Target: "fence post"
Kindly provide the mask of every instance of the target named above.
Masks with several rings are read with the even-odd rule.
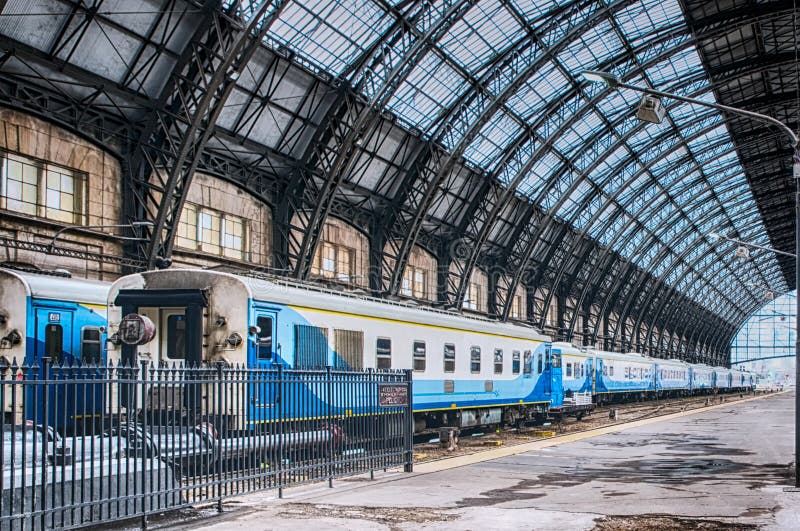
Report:
[[[407,397],[406,414],[407,418],[405,440],[405,451],[406,455],[404,471],[409,473],[413,471],[413,435],[414,429],[413,406],[413,393],[412,389],[413,385],[413,369],[406,369],[405,372],[407,387]]]
[[[284,399],[284,368],[282,363],[279,363],[277,375],[278,377],[278,391],[275,403],[278,415],[277,459],[276,457],[277,469],[278,497],[283,498],[283,451],[284,419],[283,407]]]
[[[148,360],[140,360],[141,372],[141,410],[142,426],[141,424],[143,453],[142,454],[141,487],[141,508],[142,512],[141,521],[141,530],[147,530],[147,494],[148,490],[146,486],[147,476],[147,463],[149,456],[149,451],[147,425],[147,389],[146,385]]]
[[[41,484],[40,488],[41,502],[41,529],[46,530],[46,514],[47,498],[46,494],[47,480],[47,450],[50,445],[48,443],[49,424],[48,397],[48,383],[50,368],[50,357],[41,357],[42,371],[41,375],[43,388],[42,393],[42,426],[44,431],[42,435],[43,445],[42,443],[41,472]],[[55,493],[55,474],[53,474],[54,482],[52,488]],[[38,413],[35,409],[33,415],[35,420]],[[34,424],[33,428],[34,432],[39,428]],[[23,493],[23,508],[24,506],[24,491]],[[34,393],[37,392],[34,385]],[[53,445],[56,445],[54,440]]]
[[[223,377],[223,370],[224,362],[220,360],[216,362],[217,374],[216,382],[217,388],[217,412],[219,425],[218,427],[219,439],[216,444],[217,448],[217,457],[216,461],[217,477],[217,495],[218,499],[217,506],[217,510],[219,513],[223,512],[222,499],[222,440],[227,430],[223,430],[224,418],[222,394],[224,391],[224,387],[222,383]]]
[[[326,365],[326,398],[327,408],[326,415],[327,417],[326,424],[328,431],[329,442],[328,447],[328,484],[329,488],[333,488],[333,479],[334,469],[333,465],[334,459],[334,437],[336,432],[333,423],[332,401],[333,395],[332,369],[331,365]]]

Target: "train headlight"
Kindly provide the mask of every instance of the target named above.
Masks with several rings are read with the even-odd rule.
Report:
[[[142,345],[150,342],[155,336],[156,331],[154,323],[146,316],[134,313],[125,316],[120,323],[119,328],[119,339],[124,343],[128,345]]]

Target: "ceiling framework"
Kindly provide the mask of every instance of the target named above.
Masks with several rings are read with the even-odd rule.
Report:
[[[124,164],[126,221],[149,220],[156,224],[146,245],[130,247],[120,261],[132,270],[169,264],[177,220],[195,170],[233,182],[273,208],[273,266],[279,274],[306,279],[326,220],[336,216],[369,235],[370,288],[376,295],[397,296],[410,253],[417,244],[435,255],[439,264],[437,305],[461,309],[474,270],[488,273],[490,314],[508,320],[517,288],[526,288],[528,321],[560,339],[712,363],[727,362],[728,346],[740,323],[763,302],[757,284],[782,292],[790,288],[794,264],[770,252],[754,252],[749,262],[736,262],[731,244],[706,237],[713,231],[791,252],[792,244],[790,149],[777,132],[709,111],[667,101],[667,118],[662,125],[639,123],[632,114],[638,95],[583,82],[581,69],[605,69],[629,82],[764,112],[797,127],[797,61],[793,29],[794,5],[787,1],[621,0],[385,2],[381,0],[147,0],[126,2],[55,0],[33,14],[29,1],[7,0],[0,15],[0,103],[51,120],[111,150]]]

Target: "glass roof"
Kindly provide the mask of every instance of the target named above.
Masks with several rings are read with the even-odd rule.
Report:
[[[714,96],[677,0],[584,2],[528,0],[476,0],[456,16],[451,16],[462,4],[454,0],[393,4],[377,0],[291,0],[268,32],[267,43],[294,51],[306,67],[354,81],[368,68],[380,84],[388,71],[413,51],[413,65],[393,82],[381,104],[405,127],[412,127],[466,161],[467,165],[515,189],[518,196],[530,201],[675,285],[705,305],[725,295],[720,286],[748,292],[747,281],[778,282],[773,289],[785,289],[775,256],[766,252],[744,266],[733,262],[728,248],[707,238],[707,232],[734,233],[744,239],[769,245],[769,240],[722,116],[712,110],[665,100],[667,118],[659,125],[642,123],[632,115],[640,94],[585,82],[580,74],[585,69],[609,70],[631,84],[649,86],[714,102]],[[363,68],[371,50],[380,50],[382,60]],[[409,28],[401,39],[395,28]],[[716,282],[721,274],[727,283]]]

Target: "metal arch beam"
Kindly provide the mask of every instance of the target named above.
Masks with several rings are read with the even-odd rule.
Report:
[[[647,64],[643,64],[640,69],[644,69],[648,67],[648,65],[654,64],[664,59],[665,54],[662,53],[649,60]],[[698,76],[692,79],[686,80],[679,86],[684,86],[706,78],[703,76]],[[680,49],[692,43],[683,43],[675,48]],[[730,73],[732,78],[736,76],[737,72],[734,71]],[[557,175],[561,172],[557,171],[553,171],[552,175]],[[549,188],[552,184],[551,180],[545,188]],[[619,142],[613,146],[615,148],[619,146]],[[670,48],[669,51],[674,53],[674,49]],[[765,65],[761,65],[761,69],[765,67]],[[608,152],[613,151],[611,148]]]
[[[418,0],[404,13],[395,12],[396,22],[345,72],[354,82],[355,90],[351,91],[344,86],[335,105],[335,118],[326,120],[311,142],[305,159],[320,177],[321,185],[315,184],[313,175],[299,174],[284,203],[289,219],[294,213],[301,216],[298,238],[289,239],[288,254],[289,263],[294,262],[291,275],[302,280],[308,276],[321,231],[330,211],[331,203],[342,181],[352,168],[360,152],[358,141],[382,118],[380,113],[420,60],[475,4],[476,0],[459,1],[448,0],[435,8],[440,16],[437,20],[431,17],[432,4]],[[399,43],[405,48],[399,54],[387,53],[385,48]],[[366,101],[359,101],[357,94],[366,93]],[[310,213],[300,207],[311,205]],[[293,199],[298,205],[290,205],[289,199]],[[420,24],[424,26],[422,32],[416,27]]]
[[[536,246],[538,235],[542,233],[555,218],[555,212],[579,183],[585,181],[588,174],[599,164],[603,157],[598,157],[593,163],[574,180],[568,190],[563,193],[556,204],[545,217],[545,221],[536,230],[536,236],[527,240],[519,239],[524,249],[518,253],[522,258],[519,266],[514,269],[518,272],[527,268],[527,263]],[[615,142],[604,153],[612,152],[618,148],[629,138],[641,129],[644,125],[638,125]],[[542,189],[548,191],[566,168],[562,167],[551,173],[551,178]],[[616,122],[610,123],[601,133],[613,130],[614,126],[622,120],[622,117]],[[520,279],[520,274],[518,273],[513,277],[512,287],[516,287]],[[617,166],[622,166],[630,160],[623,158]],[[646,169],[653,165],[653,160],[646,164],[642,164]],[[595,196],[587,195],[584,199],[584,203]],[[573,159],[579,157],[584,151],[575,153]],[[537,205],[541,200],[541,194],[535,201]],[[665,138],[673,135],[665,134],[658,138]],[[591,183],[592,188],[597,190],[597,186]],[[723,124],[716,124],[717,128]],[[643,173],[638,171],[637,176]]]
[[[697,256],[688,266],[678,278],[673,285],[676,290],[672,293],[677,293],[677,287],[686,275],[690,272],[694,272],[694,266],[707,257],[709,253],[704,253]],[[657,321],[668,302],[669,298],[674,298],[675,294],[670,297],[666,298],[658,305],[654,314],[653,321]],[[653,299],[651,296],[644,304],[642,313],[646,313],[649,309],[650,304],[652,304]],[[663,276],[665,279],[670,273],[678,262],[677,259]],[[696,248],[696,243],[695,246],[689,246],[680,254],[686,254],[695,248]],[[697,279],[692,282],[693,286]]]
[[[0,73],[0,102],[5,106],[33,114],[61,126],[75,134],[97,145],[102,146],[116,157],[121,159],[126,147],[127,139],[135,137],[135,130],[125,115],[98,110],[64,92],[47,88],[18,77]]]
[[[699,255],[680,276],[675,283],[676,288],[682,282],[687,273],[696,273],[695,265],[700,262],[707,259],[710,252]],[[752,302],[741,308],[739,312],[735,313],[731,310],[721,315],[728,320],[733,319],[735,315],[747,314],[747,309],[754,304],[759,304],[759,300],[753,296]],[[710,279],[703,279],[700,275],[687,287],[693,287],[698,281],[711,282],[721,273],[721,269],[715,271]],[[723,303],[719,301],[714,305],[710,306],[711,311],[719,314],[718,309]],[[697,240],[694,245],[687,247],[687,251],[696,249],[701,240]],[[677,261],[668,269],[670,274],[677,263]],[[702,301],[706,301],[709,295]],[[725,284],[725,288],[730,287]]]
[[[682,218],[682,212],[679,210],[674,210],[664,222],[658,232],[652,234],[646,239],[639,243],[632,253],[630,258],[624,262],[631,267],[640,270],[640,279],[637,286],[631,290],[635,291],[648,279],[657,279],[651,275],[649,269],[645,269],[635,265],[633,261],[635,256],[638,256],[642,249],[646,248],[654,238],[658,238],[666,232],[672,229]],[[591,280],[598,275],[594,274],[583,284],[583,289],[579,297],[579,301],[583,299],[588,291],[588,287],[592,285]],[[675,239],[670,242],[663,246],[662,253],[666,253]],[[695,185],[697,181],[685,183],[685,188],[690,188]],[[605,278],[608,274],[607,269],[602,272],[601,278]],[[622,320],[626,319],[628,316],[627,312],[623,311]],[[574,328],[575,323],[570,323],[570,329]],[[617,282],[610,290],[616,290]],[[626,231],[622,230],[618,234],[622,234]],[[652,206],[647,204],[646,209]],[[605,308],[605,301],[602,306]],[[657,261],[656,258],[651,261]]]
[[[627,207],[634,202],[637,194],[633,194],[623,205],[618,205],[617,214],[609,218],[604,224],[607,230],[622,213],[626,211]],[[649,167],[655,164],[680,147],[677,143],[676,146],[666,151],[649,162],[643,169],[633,176],[634,180],[649,170]],[[630,221],[621,228],[606,248],[605,253],[609,253],[614,246],[615,242],[625,233],[629,226],[638,222],[637,216],[632,216]],[[643,204],[637,215],[645,211],[652,205],[652,201],[659,199],[665,195],[670,196],[672,192],[667,188],[662,188],[662,191],[656,196],[650,200],[651,204]],[[586,233],[596,220],[601,215],[605,208],[601,208],[585,226],[583,232]],[[680,159],[665,170],[666,174],[683,164],[683,159]],[[718,127],[716,123],[708,128],[704,129],[688,140],[695,138],[700,136],[709,130]],[[579,303],[585,295],[589,285],[593,283],[590,278],[586,283],[579,299]],[[615,200],[625,189],[620,186],[610,200]],[[588,197],[576,209],[576,213],[580,211]],[[681,209],[677,209],[673,215],[678,215],[682,213]],[[627,163],[623,160],[617,167]],[[614,171],[611,171],[608,176],[614,175]],[[559,205],[556,205],[553,210],[557,209]],[[562,197],[569,195],[566,192]],[[607,274],[607,270],[602,273]],[[669,135],[661,135],[665,137]],[[716,146],[711,146],[712,149]]]
[[[674,245],[683,236],[677,231],[669,241],[664,244],[660,253],[650,261],[654,262],[659,262],[670,253]],[[678,264],[684,264],[686,267],[693,268],[693,265],[687,264],[679,257],[684,254],[683,252],[675,258],[671,266],[667,268],[660,278],[666,278]],[[676,216],[672,216],[674,219],[668,223],[667,228],[659,232],[657,236],[660,238],[663,234],[672,231],[678,220]],[[649,240],[644,240],[633,253],[637,254],[651,242],[652,238]],[[637,285],[632,289],[636,292],[639,289],[646,276],[642,273],[642,277]],[[633,301],[630,301],[623,312],[626,318],[630,315],[631,311],[629,311],[630,306]],[[714,285],[713,281],[715,277],[708,278],[700,277],[706,281],[708,285]],[[695,250],[702,240],[697,240],[695,244],[685,250]],[[640,326],[643,313],[639,312],[640,319],[636,323],[636,329]],[[720,274],[725,268],[721,268],[714,275]],[[734,300],[728,299],[728,303],[733,304]],[[690,187],[695,184],[693,182],[687,186]],[[727,297],[722,294],[721,300]],[[762,271],[757,273],[763,274]],[[741,202],[748,201],[746,199]]]
[[[586,6],[579,2],[578,8],[561,18],[567,21],[562,28],[559,20],[551,19],[547,23],[559,31],[559,39],[547,47],[541,56],[527,60],[527,55],[535,52],[534,44],[542,42],[541,27],[532,32],[523,41],[523,45],[515,47],[504,64],[488,71],[481,80],[474,81],[472,91],[461,98],[462,103],[451,107],[440,122],[434,135],[442,144],[454,146],[443,160],[420,177],[420,181],[408,195],[405,208],[398,213],[392,233],[403,236],[400,245],[391,249],[393,255],[386,258],[395,262],[391,277],[387,279],[390,293],[396,293],[411,250],[423,221],[442,179],[446,176],[470,141],[497,110],[503,109],[505,113],[523,127],[528,127],[524,119],[505,107],[505,102],[520,84],[546,60],[569,42],[578,29],[584,29],[606,19],[608,15],[595,13],[577,23],[571,15]],[[484,87],[499,81],[500,86],[495,95]],[[616,10],[628,0],[621,0],[613,5]],[[477,101],[479,109],[472,110],[469,103]],[[503,77],[513,79],[508,86],[502,82]],[[515,73],[509,74],[503,69],[509,67]],[[470,113],[478,117],[474,120],[466,116]]]
[[[186,196],[201,154],[214,129],[218,117],[239,76],[258,47],[269,28],[284,7],[286,0],[264,0],[254,9],[246,27],[240,28],[218,10],[219,1],[211,0],[204,23],[198,28],[161,93],[159,103],[135,153],[132,177],[132,196],[137,210],[134,214],[137,219],[148,219],[154,222],[153,229],[147,230],[149,241],[138,250],[145,257],[149,269],[168,265],[171,257],[177,225]]]
[[[534,152],[528,162],[511,182],[507,188],[512,190],[517,187],[518,182],[527,172],[536,160],[543,147],[548,147],[558,135],[575,122],[569,119],[562,124],[553,135],[550,135],[543,145]],[[473,251],[467,262],[468,266],[475,263],[485,237],[484,233],[488,233],[497,214],[491,214],[481,227],[479,235],[471,247]],[[514,155],[516,151],[527,139],[524,133],[507,147],[501,163],[495,171],[492,178],[498,177],[507,161]],[[750,65],[750,70],[770,68],[794,59],[788,57],[776,56]],[[694,45],[693,41],[688,41],[679,44],[673,48],[669,48],[667,53],[661,53],[650,59],[647,64],[641,67],[644,69],[663,60],[667,55],[689,46]],[[730,77],[739,75],[740,66],[734,65],[730,69],[720,68],[715,74]],[[583,105],[574,115],[576,118],[581,116],[592,104]],[[628,56],[627,52],[625,55],[611,59],[603,64],[615,64]],[[559,99],[568,99],[576,95],[579,89],[575,88]],[[683,85],[690,84],[705,78],[704,76],[699,76],[684,81]],[[494,212],[502,211],[502,205],[492,207]],[[468,277],[470,268],[466,267],[467,273],[462,278]],[[551,103],[544,107],[550,109]],[[538,121],[532,128],[537,128]]]
[[[693,18],[689,13],[685,13],[690,29],[698,34],[699,38],[708,38],[703,34],[709,32],[724,31],[731,26],[751,25],[762,19],[766,19],[787,12],[791,12],[796,8],[792,0],[777,0],[758,6],[758,12],[754,14],[754,8],[749,2],[740,7],[730,9],[697,19]]]
[[[514,190],[536,161],[543,148],[548,146],[566,129],[573,124],[575,120],[567,120],[539,147],[535,150],[526,163],[523,164],[517,160],[519,150],[524,148],[525,142],[529,139],[525,134],[521,135],[506,148],[501,162],[497,167],[490,178],[495,179],[500,177],[505,170],[505,166],[508,162],[521,167],[504,191],[504,195],[495,202],[492,197],[485,201],[486,205],[478,209],[478,213],[489,212],[485,221],[476,218],[474,225],[481,227],[473,232],[479,234],[469,246],[472,251],[466,262],[465,273],[462,278],[468,278],[470,273],[476,262],[484,244],[486,238],[499,214],[505,206],[504,201],[506,195],[513,195]],[[754,64],[749,63],[750,70],[770,68],[794,60],[793,54],[779,54],[767,58]],[[720,68],[715,73],[719,76],[724,76],[738,75],[741,69],[740,65],[733,65],[729,68]],[[654,64],[661,61],[666,54],[662,53],[650,60],[648,64]],[[670,53],[674,53],[674,49],[680,49],[693,44],[691,40],[670,49]],[[573,114],[576,118],[581,116],[591,104],[587,104]],[[560,99],[568,100],[578,93],[578,89],[574,88],[567,95]],[[533,125],[533,130],[537,129],[540,123],[548,117],[544,116]],[[615,58],[605,63],[615,64],[621,58]],[[553,106],[549,103],[544,109],[549,109]],[[696,81],[699,77],[688,82]]]
[[[623,234],[630,224],[635,222],[636,221],[636,217],[634,217],[628,224],[619,231],[619,234]],[[683,159],[677,161],[676,164],[668,168],[668,172],[671,171],[675,171],[672,169],[676,166],[678,166],[683,163]],[[723,145],[722,144],[718,144],[716,145],[712,145],[706,146],[706,148],[703,152],[707,150],[716,149],[719,145]],[[616,219],[616,215],[614,218],[610,218],[606,223],[606,227],[610,226],[614,221]],[[717,125],[713,124],[707,129],[705,129],[698,134],[701,134],[708,130],[715,128],[716,126]],[[662,154],[662,157],[672,152],[680,146],[676,146],[676,147]],[[594,221],[594,217],[592,220],[587,223],[587,226],[591,226],[591,225]],[[695,135],[686,140],[690,141],[698,136],[696,135]],[[603,209],[601,209],[595,217],[596,218]],[[609,244],[609,248],[613,247],[613,241],[611,246]],[[659,197],[664,194],[663,193],[663,191],[661,195],[660,193],[658,197]],[[624,205],[627,206],[630,202],[630,201]],[[619,214],[621,211],[625,209],[621,209],[618,213]],[[585,204],[585,201],[589,199],[587,197],[584,202]],[[617,166],[622,166],[623,163]],[[580,211],[580,208],[578,208],[577,211]],[[616,241],[617,237],[613,240]],[[638,176],[640,174],[637,174],[637,178]],[[668,136],[666,135],[661,135],[664,136]],[[581,207],[583,206],[582,204]]]
[[[662,136],[665,138],[674,136],[678,139],[677,146],[686,148],[688,156],[693,162],[694,169],[702,176],[704,175],[704,167],[698,162],[698,158],[688,146],[689,140],[683,138],[680,134],[674,122],[670,128],[672,135],[666,134]],[[594,191],[587,194],[579,208],[576,208],[571,220],[574,221],[577,215],[581,212],[581,208],[588,202],[602,195],[600,186],[595,185],[590,189]],[[556,205],[551,211],[552,216],[557,211],[564,202],[571,194],[572,190],[576,189],[578,182],[587,180],[583,174],[582,176],[574,181],[568,190],[564,192]],[[607,204],[611,202],[621,193],[623,188],[620,186],[611,199],[600,205],[597,212],[593,217],[592,222],[605,210]],[[643,165],[645,170],[637,173],[636,178],[646,171],[649,172],[653,164],[653,160]],[[621,139],[615,144],[619,146],[627,146],[626,139]],[[587,233],[592,223],[590,222],[583,230],[583,234]],[[709,186],[712,194],[716,200],[716,194],[713,189]],[[716,113],[707,113],[706,116],[713,117]],[[641,164],[637,157],[630,157],[634,160]],[[615,219],[623,213],[619,211],[615,217]],[[563,273],[560,272],[557,281]],[[626,159],[622,160],[626,162],[630,162]],[[589,183],[590,186],[595,183]]]

